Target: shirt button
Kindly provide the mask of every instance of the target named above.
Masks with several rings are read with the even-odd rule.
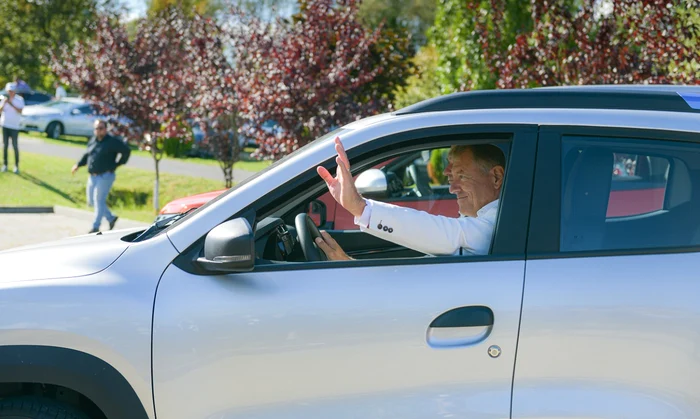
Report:
[[[388,231],[389,233],[393,233],[393,228],[389,228]]]
[[[390,229],[386,226],[384,226],[383,229],[384,231],[388,231]]]

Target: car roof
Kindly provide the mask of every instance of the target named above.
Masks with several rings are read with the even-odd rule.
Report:
[[[479,90],[454,93],[423,101],[396,111],[394,115],[403,115],[430,112],[482,109],[606,109],[700,113],[700,86],[682,85],[587,85],[585,86],[570,86],[544,87],[528,89],[507,89]]]

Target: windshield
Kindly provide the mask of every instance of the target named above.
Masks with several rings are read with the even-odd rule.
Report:
[[[74,103],[62,101],[50,101],[43,104],[41,105],[43,106],[61,110],[68,110],[76,106],[76,104]]]

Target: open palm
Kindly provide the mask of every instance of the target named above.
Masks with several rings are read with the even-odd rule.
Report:
[[[361,215],[365,205],[364,201],[357,191],[350,171],[350,164],[339,137],[335,138],[335,148],[338,154],[336,161],[338,168],[334,178],[326,168],[319,166],[316,171],[326,183],[330,193],[337,202],[352,214],[358,217]]]

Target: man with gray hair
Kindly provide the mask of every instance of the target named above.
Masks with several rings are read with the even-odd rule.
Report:
[[[3,165],[0,171],[7,172],[8,156],[8,147],[11,140],[14,151],[15,161],[14,173],[19,174],[19,159],[18,138],[20,126],[20,119],[25,103],[23,98],[17,94],[18,86],[14,83],[7,83],[6,88],[9,97],[0,100],[0,126],[2,126],[3,138]]]
[[[87,151],[72,169],[72,175],[81,167],[87,165],[89,176],[86,191],[88,205],[95,207],[95,216],[92,228],[89,233],[98,232],[103,217],[109,222],[109,230],[113,229],[118,217],[109,210],[106,200],[116,177],[115,172],[117,167],[126,163],[130,155],[130,149],[125,142],[108,134],[106,122],[102,120],[96,120],[94,124],[94,135],[87,144]],[[121,156],[117,161],[117,155]]]

